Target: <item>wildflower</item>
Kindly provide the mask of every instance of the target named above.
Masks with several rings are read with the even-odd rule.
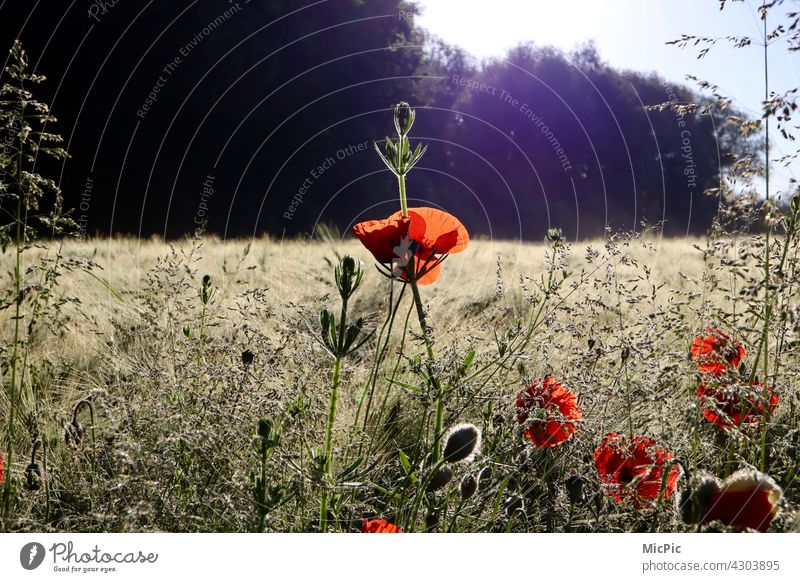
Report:
[[[480,450],[481,444],[481,432],[475,425],[466,423],[453,426],[444,437],[443,460],[448,463],[471,462]]]
[[[365,519],[362,523],[362,533],[403,533],[401,529],[395,525],[391,523],[381,519],[369,520]]]
[[[607,486],[608,492],[618,503],[630,497],[638,508],[643,503],[651,503],[659,498],[666,464],[672,457],[668,451],[657,446],[653,439],[645,437],[635,437],[627,438],[617,433],[608,433],[594,454],[595,464],[601,481]],[[680,470],[678,466],[672,465],[666,480],[664,496],[669,497],[675,492]]]
[[[703,384],[698,387],[697,394],[702,399],[703,414],[706,419],[717,427],[727,430],[737,427],[750,427],[759,425],[762,419],[769,420],[777,407],[779,400],[779,395],[772,386],[765,389],[761,381],[748,386],[728,385],[713,388]]]
[[[736,472],[721,482],[714,477],[705,477],[692,495],[695,511],[692,522],[708,523],[718,521],[726,525],[736,527],[744,527],[763,532],[768,530],[779,509],[779,503],[783,493],[780,487],[769,476],[752,469],[743,469]]]
[[[744,359],[746,351],[739,341],[714,328],[707,327],[704,331],[704,335],[700,335],[695,338],[690,349],[690,357],[696,364],[699,371],[704,374],[721,375],[729,369],[737,369],[740,363]]]
[[[518,424],[525,425],[524,436],[532,441],[538,448],[547,448],[557,446],[568,440],[576,430],[576,426],[574,422],[582,418],[582,410],[578,407],[576,396],[566,387],[548,375],[545,379],[537,380],[518,394],[516,402]]]
[[[467,230],[454,216],[437,209],[426,207],[408,208],[408,216],[404,218],[401,212],[396,212],[386,219],[362,222],[355,225],[353,231],[362,243],[373,255],[378,262],[393,265],[394,274],[400,273],[401,277],[408,278],[407,266],[413,250],[415,269],[414,277],[420,285],[432,284],[438,279],[443,255],[460,252],[467,248],[469,238]]]

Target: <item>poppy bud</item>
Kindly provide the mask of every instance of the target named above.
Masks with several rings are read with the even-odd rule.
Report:
[[[440,520],[438,512],[431,512],[426,515],[426,521],[425,519],[426,527],[426,531],[432,531],[436,529],[440,524]]]
[[[363,276],[363,268],[361,262],[357,259],[349,255],[345,255],[335,269],[335,276],[337,288],[342,298],[346,300],[351,296],[361,283]]]
[[[213,296],[212,280],[210,275],[207,274],[202,277],[201,298],[203,304],[208,304]]]
[[[37,462],[33,462],[28,465],[25,471],[25,488],[29,491],[36,491],[41,489],[45,476],[41,465]]]
[[[248,366],[254,362],[255,354],[251,350],[247,349],[241,353],[241,360],[244,366]]]
[[[480,473],[478,479],[478,487],[480,491],[484,491],[488,490],[491,486],[493,481],[493,475],[491,467],[485,467]]]
[[[414,111],[407,102],[404,101],[397,104],[394,110],[394,123],[398,136],[404,136],[408,134],[413,125],[415,117],[415,113]]]
[[[466,500],[472,497],[476,492],[478,488],[478,484],[476,479],[471,475],[466,475],[462,480],[460,486],[460,493],[462,500]]]
[[[563,234],[560,228],[550,228],[547,232],[548,238],[555,248],[562,246],[563,242]]]
[[[481,434],[479,429],[473,424],[465,423],[454,426],[450,429],[446,435],[444,441],[443,457],[444,461],[450,463],[471,462],[480,449],[481,443]]]
[[[70,445],[68,444],[80,445],[85,434],[85,427],[76,420],[74,420],[65,427],[64,438],[65,444]]]
[[[566,488],[568,498],[571,504],[578,504],[583,503],[586,499],[585,485],[587,484],[587,480],[583,477],[574,475],[569,477],[565,481],[565,490]]]
[[[708,523],[716,520],[731,527],[746,528],[766,532],[779,510],[779,503],[784,493],[771,477],[751,469],[742,469],[734,473],[719,484],[717,488],[709,487],[707,491],[698,490],[695,495],[697,499],[708,497],[702,508],[702,523]]]
[[[257,435],[263,439],[269,439],[271,435],[272,431],[272,422],[267,419],[260,419],[258,424]]]
[[[509,517],[513,516],[515,513],[524,511],[524,503],[522,498],[516,495],[512,495],[503,501],[503,506],[506,513]]]
[[[449,466],[445,465],[435,471],[431,477],[426,490],[428,492],[434,492],[446,486],[450,481],[453,475],[452,469]]]

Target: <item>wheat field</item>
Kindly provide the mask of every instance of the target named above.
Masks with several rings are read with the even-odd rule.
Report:
[[[452,386],[445,404],[444,427],[470,422],[482,431],[482,450],[471,463],[454,465],[446,485],[422,496],[431,403],[419,386],[424,349],[409,297],[374,268],[371,255],[356,242],[325,228],[309,241],[190,239],[179,241],[120,239],[54,242],[33,247],[25,255],[25,284],[38,291],[24,309],[37,314],[37,324],[25,330],[26,372],[22,382],[18,458],[6,462],[7,474],[26,475],[29,453],[41,467],[44,485],[15,495],[12,529],[46,531],[318,531],[320,466],[331,381],[331,359],[316,339],[321,308],[339,313],[333,267],[348,253],[364,262],[364,280],[347,312],[364,318],[364,329],[376,332],[360,351],[344,361],[333,445],[335,482],[331,487],[330,522],[336,531],[358,531],[364,519],[384,518],[412,531],[692,531],[677,506],[678,494],[647,510],[613,502],[594,473],[592,455],[603,435],[612,431],[652,436],[681,463],[681,480],[705,472],[722,476],[727,469],[757,466],[762,438],[751,433],[727,434],[704,420],[696,395],[698,375],[687,354],[693,338],[706,326],[718,326],[737,336],[749,352],[760,336],[747,309],[759,300],[745,291],[757,274],[758,237],[710,240],[611,235],[605,240],[553,245],[474,239],[465,252],[447,258],[437,284],[420,288],[437,355],[436,370]],[[765,436],[768,472],[783,489],[782,510],[771,526],[775,532],[799,529],[795,515],[798,432],[796,326],[787,319],[773,340],[780,343],[780,404]],[[535,449],[521,436],[514,409],[515,395],[535,378],[552,375],[574,390],[584,415],[572,440],[557,449]],[[4,352],[13,342],[12,309],[2,312]],[[387,337],[386,356],[371,377],[379,337]],[[3,286],[10,286],[13,252],[2,255]],[[389,301],[399,299],[395,325],[384,335]],[[264,419],[275,444],[260,449],[259,420]],[[578,476],[585,488],[577,498],[563,484]],[[406,513],[410,498],[425,504],[426,511]],[[463,499],[458,493],[473,479],[478,492]],[[489,364],[511,346],[513,353],[493,369]],[[55,260],[60,265],[57,282],[45,276]],[[789,295],[784,312],[798,308]],[[531,341],[518,343],[528,328]],[[556,283],[545,294],[548,276]],[[540,313],[535,329],[526,326]],[[7,390],[0,408],[8,408]]]

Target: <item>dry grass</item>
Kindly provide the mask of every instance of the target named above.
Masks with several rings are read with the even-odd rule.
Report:
[[[259,418],[269,418],[283,430],[281,442],[268,459],[268,481],[279,499],[265,516],[268,531],[313,531],[317,518],[319,482],[313,456],[323,443],[331,360],[311,338],[320,308],[339,309],[332,273],[338,255],[351,253],[369,265],[351,312],[365,317],[369,328],[380,328],[386,315],[388,282],[371,265],[369,254],[354,241],[325,237],[320,241],[185,241],[168,247],[160,241],[123,239],[65,243],[60,253],[72,268],[58,282],[48,322],[31,331],[22,436],[42,435],[48,447],[48,489],[15,495],[14,529],[89,531],[245,531],[254,529],[253,480],[260,466],[253,438]],[[450,493],[431,495],[428,527],[448,531],[685,530],[671,502],[647,512],[617,506],[600,494],[590,458],[602,435],[612,430],[652,435],[690,469],[722,473],[729,448],[728,437],[701,420],[694,392],[698,378],[686,355],[694,334],[709,323],[731,330],[749,346],[758,340],[740,289],[753,274],[746,253],[737,275],[722,261],[758,243],[727,241],[717,256],[703,254],[706,240],[618,239],[577,244],[558,256],[557,280],[566,273],[530,343],[494,376],[455,380],[444,426],[471,420],[484,430],[484,451],[473,464],[457,468]],[[420,448],[419,428],[428,411],[424,397],[384,380],[397,366],[397,379],[410,386],[418,381],[416,357],[423,353],[413,315],[402,354],[399,323],[377,382],[373,414],[366,426],[356,414],[368,383],[375,341],[345,362],[335,448],[337,470],[359,463],[339,484],[334,505],[338,529],[354,530],[365,516],[399,517],[403,504],[389,494],[414,489],[402,473],[397,450],[412,453]],[[490,361],[543,300],[538,285],[548,269],[547,246],[478,239],[463,253],[447,259],[440,282],[421,290],[433,326],[440,373],[449,378],[472,349],[476,352],[475,367]],[[556,452],[530,449],[514,423],[514,394],[531,380],[548,373],[559,377],[577,393],[586,416],[574,438]],[[769,432],[769,471],[786,490],[786,508],[772,529],[789,530],[798,526],[791,516],[798,441],[796,344],[788,343],[781,369],[781,405]],[[63,427],[71,421],[73,408],[83,398],[94,403],[96,424],[77,447],[63,444]],[[570,510],[561,484],[571,474],[588,478],[591,502]],[[456,501],[459,480],[491,467],[493,481],[469,502]],[[757,454],[759,440],[743,434],[737,442],[734,464],[749,467]],[[215,292],[205,312],[198,296],[202,277],[210,274]],[[32,249],[25,257],[30,266],[54,255],[58,246]],[[24,473],[24,454],[14,461],[13,472]],[[3,274],[10,270],[10,254],[1,256]],[[2,344],[9,346],[9,326],[4,320]],[[411,300],[406,296],[398,317],[404,319]],[[256,357],[250,366],[241,357],[248,349]],[[81,410],[78,421],[89,426],[88,411]],[[37,269],[26,276],[33,284]]]

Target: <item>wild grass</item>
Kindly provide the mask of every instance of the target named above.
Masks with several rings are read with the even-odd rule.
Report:
[[[369,392],[378,335],[342,362],[330,482],[325,479],[323,457],[331,382],[331,358],[312,336],[323,308],[339,313],[333,269],[347,253],[364,262],[366,274],[348,312],[365,318],[365,329],[380,332],[387,315],[390,282],[375,269],[370,254],[351,238],[343,241],[329,231],[316,240],[186,240],[167,245],[157,240],[112,239],[64,242],[59,252],[73,268],[63,273],[48,304],[56,307],[26,337],[29,353],[20,399],[19,454],[6,462],[6,474],[16,485],[6,530],[65,531],[313,531],[319,528],[321,490],[330,497],[327,526],[335,531],[357,531],[365,518],[380,517],[416,531],[691,531],[676,509],[676,495],[649,508],[614,502],[599,483],[591,455],[607,432],[648,435],[673,453],[685,471],[679,490],[703,470],[723,477],[736,467],[759,467],[763,443],[766,470],[783,488],[782,510],[771,526],[773,531],[797,531],[798,386],[798,303],[792,286],[777,293],[769,346],[781,403],[764,432],[723,431],[704,420],[695,393],[700,378],[687,353],[694,337],[710,324],[740,339],[751,355],[760,339],[762,235],[676,240],[608,234],[607,240],[554,246],[474,239],[466,251],[446,259],[439,282],[423,289],[423,302],[437,356],[435,373],[451,387],[445,403],[443,427],[470,421],[482,431],[483,447],[473,462],[454,465],[449,483],[428,493],[431,401],[420,385],[426,349],[413,315],[410,292],[402,298],[386,353]],[[584,415],[573,438],[557,448],[538,450],[522,437],[516,418],[515,395],[530,382],[550,373],[574,391]],[[59,242],[27,250],[24,284],[37,285]],[[47,487],[24,489],[24,476],[36,440]],[[3,352],[13,341],[9,309],[1,312]],[[571,501],[565,484],[576,476],[586,480],[582,497]],[[13,255],[1,255],[4,288],[13,284]],[[793,255],[781,276],[787,286],[797,280]],[[9,390],[5,371],[0,414],[7,415]],[[458,491],[475,480],[478,492],[464,500]],[[536,327],[527,327],[537,312],[542,315]],[[546,291],[549,272],[556,284]],[[530,342],[519,341],[530,328]]]

